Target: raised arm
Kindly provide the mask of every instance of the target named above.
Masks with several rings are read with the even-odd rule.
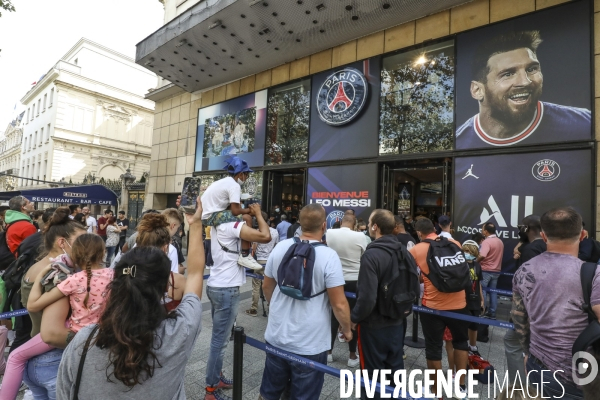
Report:
[[[256,218],[258,223],[259,229],[257,230],[245,224],[242,228],[240,234],[240,238],[247,241],[252,242],[263,243],[267,243],[271,241],[271,237],[269,227],[266,221],[262,217],[262,213],[260,207],[257,203],[249,205],[250,214]]]
[[[205,256],[202,235],[202,223],[201,219],[202,213],[202,206],[200,198],[198,196],[196,212],[192,215],[186,214],[187,219],[190,227],[189,232],[188,263],[187,268],[187,279],[184,292],[184,295],[188,293],[195,293],[200,299],[202,296],[203,282],[203,278],[205,266]]]

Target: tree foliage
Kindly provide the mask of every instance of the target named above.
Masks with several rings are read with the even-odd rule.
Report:
[[[307,161],[308,155],[308,136],[310,112],[310,91],[304,90],[300,86],[294,89],[281,91],[270,96],[268,103],[267,120],[266,155],[266,164],[298,163]]]
[[[2,15],[2,10],[9,12],[14,12],[15,10],[15,8],[11,0],[0,0],[0,18]]]
[[[446,56],[442,53],[422,63],[416,64],[412,61],[399,65],[397,69],[383,69],[382,76],[381,110],[380,119],[380,154],[395,154],[428,152],[452,149],[453,144],[454,76],[454,63],[453,56]]]

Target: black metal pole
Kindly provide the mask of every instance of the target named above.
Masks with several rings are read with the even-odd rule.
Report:
[[[412,348],[425,348],[425,342],[423,338],[418,337],[418,313],[415,311],[413,311],[412,336],[406,336],[404,340],[404,344]],[[419,306],[419,299],[415,299],[415,305]]]
[[[237,325],[234,329],[234,341],[233,364],[233,400],[242,400],[242,392],[243,370],[243,347],[245,340],[244,328]]]

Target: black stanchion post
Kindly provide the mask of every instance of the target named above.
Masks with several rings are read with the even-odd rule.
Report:
[[[409,347],[414,348],[425,348],[425,342],[423,338],[418,337],[418,314],[415,310],[413,313],[412,336],[406,336],[404,340],[404,344]],[[415,305],[419,306],[419,301],[417,298],[415,301]]]
[[[243,327],[236,326],[234,329],[234,342],[233,365],[233,400],[242,400],[242,392],[243,370],[243,346],[245,342],[245,336]]]

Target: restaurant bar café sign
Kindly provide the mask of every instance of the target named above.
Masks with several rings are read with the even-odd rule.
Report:
[[[354,68],[345,68],[329,75],[321,86],[317,94],[317,99],[316,103],[318,112],[321,120],[330,125],[337,126],[345,124],[353,120],[360,112],[365,105],[368,92],[368,86],[364,75],[358,70]]]

